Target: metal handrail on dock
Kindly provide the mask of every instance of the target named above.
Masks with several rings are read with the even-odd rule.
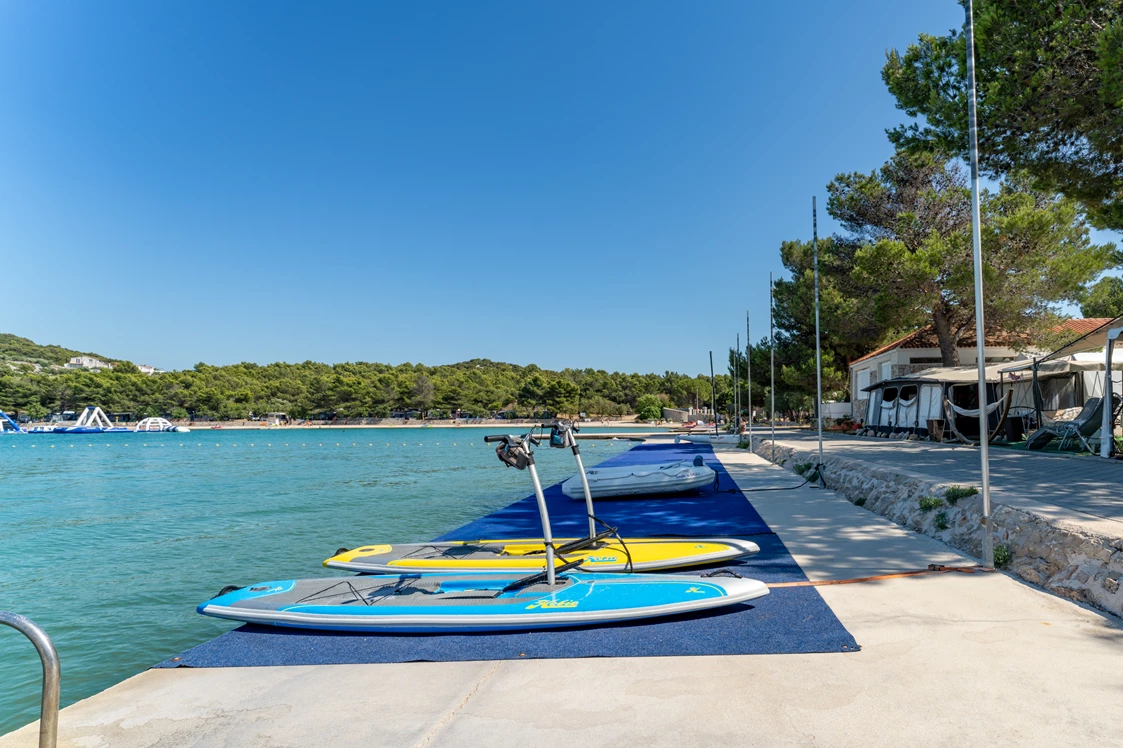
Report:
[[[50,638],[43,629],[26,617],[12,612],[0,611],[0,624],[9,626],[21,632],[33,643],[39,654],[42,663],[43,677],[39,739],[39,748],[55,748],[57,740],[57,729],[60,698],[60,683],[61,675],[60,664],[57,652]]]

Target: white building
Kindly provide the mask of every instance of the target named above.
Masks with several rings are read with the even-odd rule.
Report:
[[[158,373],[164,373],[164,371],[160,370],[155,367],[145,364],[136,365],[141,374],[152,375]]]
[[[943,365],[935,331],[930,326],[909,334],[850,363],[850,396],[852,407],[852,417],[857,421],[864,421],[869,401],[869,393],[862,390],[880,381]],[[1019,352],[1012,347],[1012,336],[995,335],[988,336],[985,345],[985,360],[987,364],[1012,361],[1022,355],[1044,352],[1032,346],[1024,347]],[[1110,321],[1106,318],[1068,319],[1061,325],[1061,329],[1071,333],[1073,337],[1085,334]],[[977,366],[978,351],[973,331],[959,340],[959,366]]]
[[[65,367],[68,369],[86,369],[94,371],[99,371],[112,368],[112,365],[95,357],[85,355],[81,356],[72,357]]]

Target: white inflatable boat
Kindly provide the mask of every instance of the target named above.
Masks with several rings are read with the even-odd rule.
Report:
[[[587,469],[585,473],[592,498],[598,498],[683,492],[704,487],[713,483],[716,477],[714,469],[701,465],[692,465],[684,460],[672,463],[610,467]],[[575,499],[584,499],[583,486],[579,475],[574,475],[562,484],[562,491],[568,497]]]
[[[721,434],[707,433],[694,433],[690,434],[675,434],[675,442],[678,443],[683,441],[698,444],[707,444],[738,445],[743,439],[747,440],[747,436],[742,437],[741,435],[726,433]]]

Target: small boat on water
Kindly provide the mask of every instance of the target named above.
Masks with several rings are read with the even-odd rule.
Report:
[[[717,474],[713,469],[702,464],[700,457],[692,465],[685,460],[655,465],[630,465],[589,469],[584,472],[592,498],[620,497],[657,494],[679,493],[698,489],[714,483]],[[562,484],[562,492],[571,499],[584,499],[584,486],[579,475],[574,475]]]
[[[676,444],[682,441],[698,444],[721,444],[736,445],[742,441],[742,437],[736,434],[692,433],[690,434],[675,434],[675,440]]]

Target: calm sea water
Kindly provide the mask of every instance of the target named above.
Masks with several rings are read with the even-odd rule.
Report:
[[[198,430],[188,434],[26,435],[0,437],[0,608],[25,614],[47,629],[61,654],[63,705],[82,699],[234,626],[196,614],[193,608],[228,584],[334,574],[319,564],[337,549],[374,541],[401,542],[428,540],[531,493],[528,474],[503,467],[482,440],[488,430],[460,428],[232,431]],[[16,632],[2,626],[0,640],[0,735],[38,717],[40,666],[32,645]],[[540,449],[537,462],[545,486],[565,478],[575,469],[569,450]],[[581,445],[586,464],[593,465],[635,445],[626,441],[589,441]]]

